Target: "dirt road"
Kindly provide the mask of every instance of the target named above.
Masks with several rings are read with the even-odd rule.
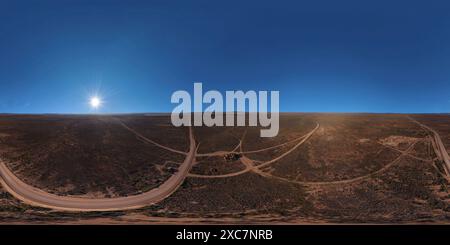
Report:
[[[137,195],[125,197],[92,199],[75,197],[61,196],[56,195],[45,192],[37,188],[31,186],[18,179],[7,167],[0,159],[0,181],[3,187],[16,198],[28,204],[32,205],[60,210],[73,211],[108,211],[133,209],[143,207],[160,201],[171,195],[183,182],[190,170],[195,160],[196,144],[192,130],[190,127],[189,131],[190,145],[189,150],[184,161],[180,166],[177,172],[166,181],[158,187],[147,192]]]
[[[430,132],[432,135],[432,139],[433,147],[438,158],[440,160],[444,162],[444,166],[447,176],[450,176],[450,159],[447,151],[441,139],[439,134],[433,129],[429,127],[410,117],[408,118],[412,120],[412,121],[416,123],[426,130]]]
[[[188,174],[189,177],[204,178],[225,178],[237,176],[248,172],[253,171],[259,173],[261,172],[260,169],[273,163],[281,159],[289,154],[303,144],[319,129],[320,125],[317,123],[315,128],[305,135],[291,141],[272,147],[265,148],[260,150],[252,151],[253,152],[259,152],[279,147],[284,145],[290,143],[300,140],[299,142],[290,149],[279,156],[268,161],[264,162],[257,166],[253,164],[253,160],[245,156],[241,157],[241,162],[247,167],[243,170],[227,174],[217,175],[210,175],[192,174]],[[217,153],[209,153],[213,155],[216,154],[222,154],[222,151]],[[238,152],[242,154],[246,152]],[[227,153],[232,153],[231,151]]]

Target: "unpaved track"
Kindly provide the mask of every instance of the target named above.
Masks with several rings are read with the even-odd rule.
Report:
[[[279,160],[283,158],[292,152],[308,140],[317,130],[320,126],[321,125],[317,124],[316,127],[307,134],[298,138],[298,139],[293,140],[294,142],[301,139],[301,141],[297,143],[297,144],[287,151],[285,152],[281,155],[275,158],[265,162],[257,166],[253,165],[253,160],[248,158],[249,157],[243,156],[241,158],[241,162],[247,167],[243,170],[227,174],[219,175],[209,175],[191,174],[187,175],[190,177],[203,178],[225,178],[237,176],[251,171],[256,171],[254,172],[261,173],[260,168],[262,168]],[[270,149],[274,147],[269,147],[264,149]],[[278,145],[278,147],[285,144],[285,143]]]
[[[200,157],[207,156],[221,156],[232,153],[249,154],[262,152],[278,148],[298,141],[301,140],[310,135],[310,132],[306,134],[292,140],[276,145],[256,150],[246,151],[242,151],[242,143],[243,139],[244,138],[240,139],[240,143],[231,151],[219,151],[207,153],[200,153],[196,155]],[[238,153],[237,150],[239,148],[241,149]],[[242,136],[245,137],[245,134]]]
[[[121,125],[142,140],[177,154],[182,154],[186,156],[185,160],[180,166],[177,172],[166,181],[158,187],[142,194],[127,197],[111,198],[103,198],[95,199],[55,195],[43,191],[27,184],[16,177],[0,159],[0,182],[4,188],[16,198],[28,204],[36,206],[68,211],[108,211],[134,209],[146,206],[161,201],[177,190],[187,176],[191,177],[206,178],[224,178],[236,176],[252,171],[265,177],[277,179],[282,181],[304,185],[312,187],[318,186],[353,183],[359,181],[365,180],[385,171],[395,164],[399,162],[402,157],[407,156],[415,157],[409,154],[411,150],[417,142],[410,145],[407,150],[403,151],[398,150],[401,154],[398,158],[378,170],[363,176],[345,180],[320,182],[296,181],[290,180],[267,173],[261,170],[264,167],[281,159],[296,149],[310,138],[316,131],[319,127],[319,124],[307,134],[285,143],[258,150],[246,152],[242,152],[242,143],[245,133],[240,140],[238,145],[231,151],[222,151],[210,153],[197,154],[198,146],[195,141],[192,128],[189,128],[189,137],[190,141],[189,152],[183,152],[160,144],[147,138],[126,125],[126,124],[119,120]],[[189,173],[198,156],[218,156],[230,153],[256,153],[280,147],[298,141],[296,145],[281,155],[259,165],[255,165],[253,160],[245,156],[241,156],[241,161],[246,167],[244,170],[232,173],[221,175],[205,175],[189,174]],[[445,170],[448,176],[450,172],[450,162],[448,154],[444,145],[439,135],[436,131],[412,118],[409,118],[426,130],[432,133],[432,142],[438,158],[444,162]]]
[[[202,156],[203,154],[196,154],[198,147],[196,144],[192,128],[189,128],[189,133],[190,143],[189,152],[183,152],[160,144],[147,138],[134,130],[118,119],[118,122],[126,129],[142,140],[174,153],[186,155],[184,162],[180,165],[179,170],[160,186],[142,194],[127,197],[109,198],[84,198],[68,196],[60,196],[46,192],[25,183],[18,178],[8,168],[4,162],[0,159],[0,183],[8,192],[18,199],[30,205],[66,211],[109,211],[134,209],[146,206],[160,201],[171,195],[184,181],[196,160],[196,156]],[[259,173],[259,167],[263,167],[284,157],[304,143],[319,127],[318,123],[316,128],[306,135],[286,143],[256,151],[258,152],[275,148],[300,140],[294,147],[280,156],[258,166],[254,166],[252,160],[248,159],[244,156],[243,161],[246,166],[244,171],[229,174],[222,176],[198,176],[207,178],[230,177],[238,175],[254,170]],[[242,150],[242,138],[238,144],[231,152],[236,152],[238,148]],[[206,155],[216,155],[218,152]],[[220,154],[225,154],[230,152],[220,152]]]
[[[450,176],[450,159],[447,151],[441,139],[439,134],[433,129],[421,123],[415,119],[408,117],[411,120],[426,130],[432,133],[432,137],[433,147],[438,158],[440,160],[444,162],[444,166],[447,176]]]
[[[431,159],[427,159],[419,157],[416,156],[408,153],[406,154],[405,155],[405,156],[421,161],[428,162],[432,162],[433,160]],[[404,153],[408,152],[407,151],[398,149],[394,147],[382,144],[383,143],[376,142],[382,146],[388,148],[386,149],[390,149],[398,152],[403,154]],[[423,140],[421,141],[426,141],[424,140]],[[419,143],[418,141],[417,143]]]
[[[266,177],[273,178],[286,182],[303,185],[308,186],[324,186],[328,185],[347,184],[356,182],[368,179],[387,170],[397,163],[405,156],[409,155],[409,153],[413,148],[417,142],[414,142],[409,146],[407,150],[403,151],[402,152],[400,156],[399,156],[394,160],[378,170],[375,171],[365,175],[349,179],[333,181],[301,181],[291,180],[277,176],[272,175],[261,171],[261,172],[258,173]]]
[[[177,172],[166,181],[158,187],[147,192],[137,195],[125,197],[92,199],[75,197],[61,196],[56,195],[45,192],[37,188],[31,186],[18,179],[7,167],[0,159],[0,181],[3,187],[16,198],[28,204],[42,207],[68,211],[108,211],[134,209],[146,206],[160,201],[171,195],[182,183],[189,172],[195,160],[196,145],[192,130],[193,129],[189,127],[190,149],[183,163],[180,166]]]
[[[117,119],[118,123],[122,126],[127,130],[134,134],[137,137],[145,142],[150,143],[163,149],[176,153],[180,154],[187,155],[188,153],[171,148],[160,144],[150,139],[139,133],[125,124],[124,122],[119,119]]]

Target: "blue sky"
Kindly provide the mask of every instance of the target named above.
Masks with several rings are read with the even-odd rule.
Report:
[[[280,110],[306,112],[450,112],[450,4],[445,1],[206,1],[91,1],[0,0],[0,112],[27,113],[92,113],[88,103],[89,96],[97,92],[104,98],[106,104],[97,112],[108,113],[145,112],[169,112],[175,107],[170,102],[171,93],[180,89],[192,91],[194,82],[203,82],[204,90],[280,90]]]

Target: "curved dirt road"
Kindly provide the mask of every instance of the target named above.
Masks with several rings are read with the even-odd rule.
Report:
[[[177,172],[166,181],[158,187],[142,194],[132,196],[115,198],[111,198],[91,199],[74,197],[60,196],[48,193],[31,186],[25,183],[19,179],[8,169],[4,163],[0,159],[0,181],[3,187],[16,198],[28,204],[42,207],[68,211],[107,211],[133,209],[143,207],[160,201],[167,197],[177,190],[184,180],[189,172],[195,160],[196,145],[192,130],[193,129],[189,127],[190,149],[184,161],[180,166]]]

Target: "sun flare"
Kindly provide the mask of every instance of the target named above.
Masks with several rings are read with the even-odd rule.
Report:
[[[93,109],[97,109],[101,106],[102,102],[100,98],[96,96],[95,96],[91,98],[90,99],[90,104]]]

